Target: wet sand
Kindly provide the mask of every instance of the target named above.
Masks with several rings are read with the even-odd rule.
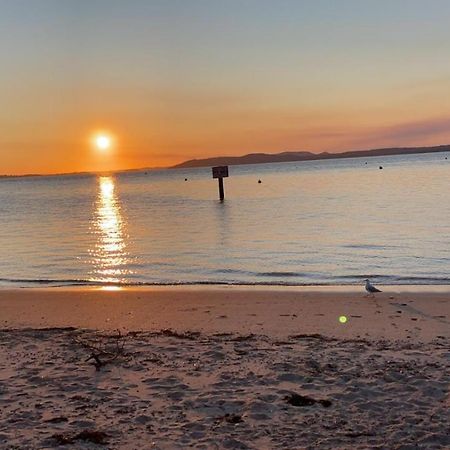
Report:
[[[366,297],[362,290],[339,289],[183,288],[179,287],[112,291],[84,289],[28,289],[0,292],[0,448],[101,448],[124,449],[249,448],[253,449],[350,448],[447,448],[450,444],[448,431],[449,389],[450,294],[446,292],[417,292],[391,288],[375,297]]]
[[[200,331],[206,333],[218,333],[223,332],[264,334],[273,337],[284,337],[297,333],[316,333],[338,338],[403,339],[413,339],[417,341],[428,341],[449,332],[450,314],[450,287],[448,292],[409,292],[391,288],[375,296],[369,296],[360,288],[274,288],[270,289],[230,287],[209,288],[191,287],[166,287],[147,289],[126,289],[117,291],[93,289],[44,289],[0,290],[0,327],[8,328],[74,327],[101,330],[139,330],[154,331],[168,328],[180,331]],[[339,321],[342,315],[348,319],[344,324]]]

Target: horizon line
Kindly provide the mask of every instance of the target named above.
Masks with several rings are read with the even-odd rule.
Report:
[[[168,166],[146,167],[120,169],[104,170],[100,171],[96,170],[88,170],[76,172],[35,173],[15,174],[0,174],[0,179],[5,178],[17,178],[40,177],[62,176],[85,175],[96,175],[129,172],[138,172],[148,170],[170,170],[199,168],[197,167],[179,167],[184,164],[193,161],[197,161],[227,158],[241,158],[252,155],[272,155],[274,156],[287,153],[309,153],[313,155],[337,155],[354,152],[358,153],[374,151],[391,150],[399,150],[430,149],[442,147],[450,147],[450,144],[441,144],[430,146],[406,146],[386,147],[352,150],[343,150],[338,152],[334,152],[325,150],[320,152],[315,152],[308,150],[287,150],[275,153],[253,152],[240,155],[229,156],[225,155],[213,156],[205,158],[196,158],[188,159],[174,165]],[[382,155],[364,155],[367,157],[384,156]],[[265,164],[274,162],[262,162],[260,163],[249,163],[252,164]],[[284,162],[302,162],[300,161],[281,161]],[[236,164],[237,165],[248,165],[248,163]],[[352,156],[348,158],[356,158],[361,156]],[[426,151],[416,153],[428,153]],[[330,159],[341,159],[331,157]],[[396,156],[394,155],[384,155],[385,156]]]

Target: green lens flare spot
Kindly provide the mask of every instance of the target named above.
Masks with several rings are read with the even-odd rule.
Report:
[[[339,317],[339,322],[343,324],[347,322],[348,319],[347,318],[345,315],[343,315]]]

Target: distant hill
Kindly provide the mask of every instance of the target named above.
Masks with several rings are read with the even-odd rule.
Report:
[[[430,147],[388,148],[354,151],[349,151],[341,153],[335,153],[323,152],[318,154],[306,151],[300,151],[284,152],[276,154],[254,153],[241,156],[225,156],[202,159],[197,159],[189,160],[171,167],[153,167],[133,169],[116,170],[107,173],[139,172],[147,170],[183,168],[206,167],[225,165],[254,164],[281,162],[289,162],[345,158],[395,155],[425,153],[450,152],[450,144]],[[60,176],[83,175],[95,174],[98,172],[74,172],[72,173],[38,174],[10,175],[4,175],[0,174],[0,179],[11,178],[33,177],[46,176]]]
[[[275,154],[257,153],[253,153],[241,156],[225,156],[202,159],[192,159],[176,165],[170,168],[187,168],[211,166],[266,163],[302,161],[345,158],[395,155],[425,153],[446,152],[450,152],[450,145],[441,145],[432,147],[388,148],[354,151],[349,151],[341,153],[334,153],[324,152],[316,154],[308,151],[300,151],[284,152]]]

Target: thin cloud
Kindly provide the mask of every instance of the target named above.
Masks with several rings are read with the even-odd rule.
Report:
[[[391,126],[386,128],[377,134],[379,138],[386,139],[392,139],[396,141],[403,139],[410,141],[412,139],[420,139],[433,137],[437,137],[443,134],[450,134],[450,118],[440,118],[436,119],[430,119]]]

